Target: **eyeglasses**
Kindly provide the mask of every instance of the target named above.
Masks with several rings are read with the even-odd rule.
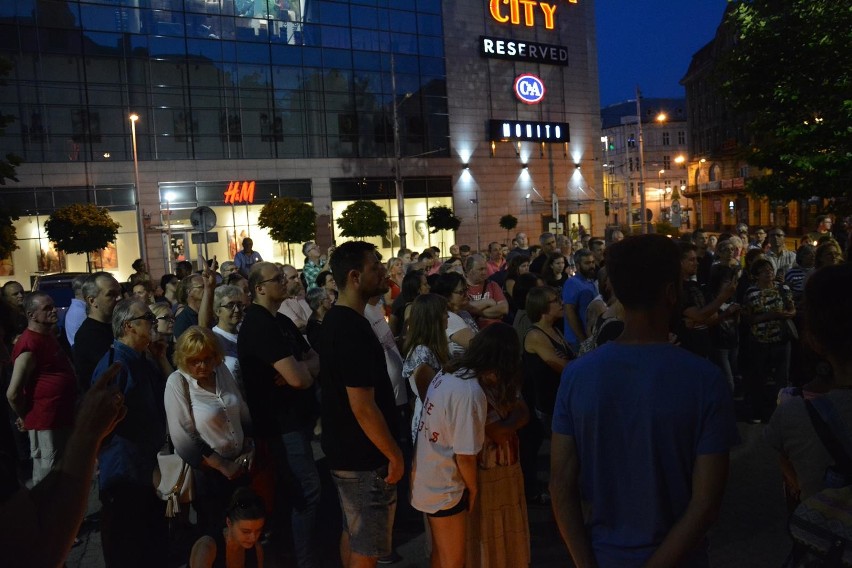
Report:
[[[127,323],[134,321],[141,320],[147,321],[150,323],[156,323],[158,319],[156,315],[149,311],[142,315],[130,318],[124,321]]]
[[[270,282],[276,282],[280,284],[281,283],[285,282],[286,278],[283,274],[279,274],[269,279],[263,280],[258,283],[259,285],[262,284]]]
[[[225,309],[232,312],[235,311],[242,311],[245,307],[242,302],[230,302],[225,304],[219,305],[220,309],[224,308]]]
[[[206,357],[204,358],[192,358],[186,360],[186,364],[188,368],[193,368],[198,367],[202,365],[213,365],[215,361],[214,357]]]
[[[157,318],[158,321],[174,322],[176,318],[170,315],[165,315],[167,316],[162,316]]]

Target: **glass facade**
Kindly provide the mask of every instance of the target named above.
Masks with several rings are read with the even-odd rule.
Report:
[[[419,0],[402,3],[385,0],[18,0],[0,3],[0,54],[14,63],[6,85],[0,87],[0,112],[18,117],[0,140],[3,150],[17,153],[29,162],[132,160],[129,112],[138,113],[137,134],[140,160],[386,157],[393,154],[393,105],[397,105],[401,155],[450,154],[441,0]]]

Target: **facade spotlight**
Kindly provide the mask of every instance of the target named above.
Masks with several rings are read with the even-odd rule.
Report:
[[[469,170],[470,168],[469,164],[468,163],[464,163],[463,165],[463,169],[465,170]]]
[[[529,167],[527,163],[523,164],[522,169],[527,170],[528,170]]]
[[[579,170],[580,168],[581,170],[581,164],[579,163],[575,163],[575,168]]]

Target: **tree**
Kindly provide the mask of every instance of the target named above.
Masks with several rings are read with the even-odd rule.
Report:
[[[357,200],[346,207],[337,220],[337,223],[341,230],[341,236],[355,238],[373,237],[386,235],[390,227],[387,214],[375,202],[364,200]]]
[[[507,231],[507,244],[509,241],[509,233],[516,227],[518,223],[518,219],[514,216],[510,214],[502,216],[499,221],[500,227]]]
[[[750,190],[773,200],[807,199],[812,196],[837,197],[848,195],[852,157],[852,52],[849,31],[852,27],[852,11],[847,3],[834,0],[736,0],[729,9],[724,25],[735,34],[735,40],[722,56],[716,78],[720,85],[723,97],[738,114],[746,118],[746,125],[754,144],[745,150],[745,159],[749,164],[765,170],[767,175],[748,180]]]
[[[21,165],[21,158],[12,153],[7,153],[4,158],[0,158],[0,185],[5,185],[7,179],[14,181],[19,181],[15,176],[15,167]],[[6,85],[5,78],[9,73],[12,67],[11,62],[7,59],[0,57],[0,85]],[[6,127],[15,120],[15,116],[0,113],[0,137],[4,132]],[[6,257],[0,254],[1,259]]]
[[[0,260],[9,257],[14,251],[18,249],[16,229],[13,222],[20,218],[3,207],[0,207]]]
[[[432,230],[429,232],[433,234],[443,230],[447,230],[456,231],[460,227],[461,219],[455,216],[452,210],[446,206],[434,206],[429,209],[427,215],[427,224]]]
[[[112,219],[107,209],[98,207],[93,204],[75,204],[55,210],[45,223],[45,229],[49,240],[54,242],[57,250],[70,254],[86,254],[89,266],[89,254],[104,248],[110,243],[115,241],[120,224]]]
[[[300,243],[315,239],[316,232],[316,213],[312,206],[308,203],[291,198],[276,198],[263,206],[259,215],[258,224],[261,228],[268,229],[270,236],[277,242],[287,243],[288,261],[293,261],[289,258],[290,252],[290,243]]]

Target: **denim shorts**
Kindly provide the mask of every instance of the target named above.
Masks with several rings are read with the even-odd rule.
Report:
[[[332,470],[331,474],[337,488],[343,516],[344,529],[349,533],[350,551],[366,557],[382,557],[392,553],[392,530],[397,500],[397,486],[383,481],[387,474],[387,465],[376,470],[355,471]]]

